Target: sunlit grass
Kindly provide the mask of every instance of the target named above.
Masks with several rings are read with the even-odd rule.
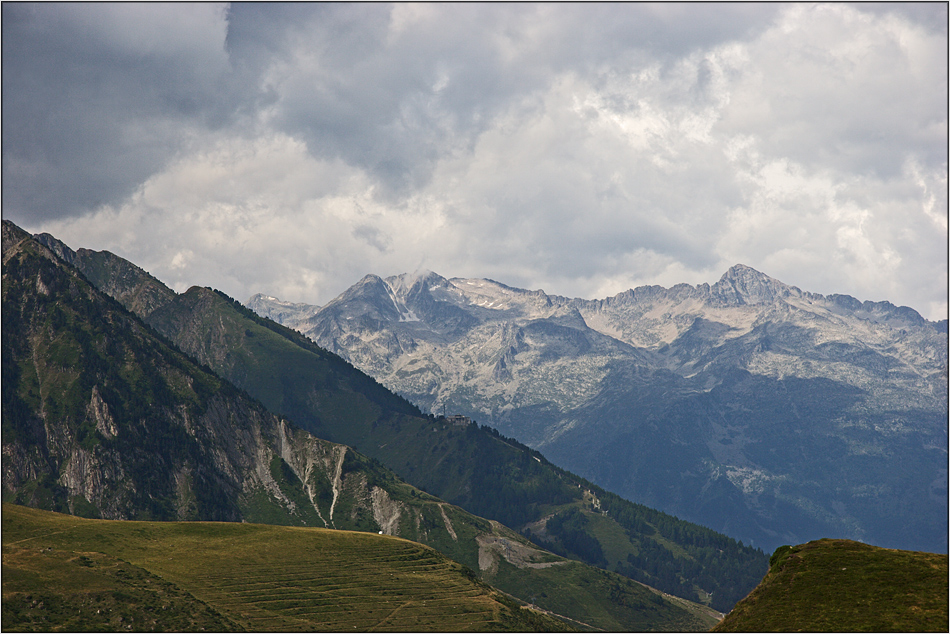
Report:
[[[358,532],[248,524],[197,522],[125,522],[83,519],[10,505],[3,505],[3,625],[5,630],[110,629],[158,630],[343,631],[459,631],[563,629],[563,623],[520,608],[493,589],[477,581],[469,570],[425,546],[398,538]]]
[[[886,549],[848,540],[824,539],[793,547],[783,546],[773,555],[770,571],[758,588],[732,610],[715,630],[724,631],[948,631],[948,555]]]

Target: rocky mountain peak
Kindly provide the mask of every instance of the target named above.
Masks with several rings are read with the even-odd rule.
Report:
[[[8,220],[2,220],[2,249],[4,253],[10,248],[30,237],[29,234]]]
[[[76,252],[50,234],[46,233],[41,233],[34,236],[36,241],[48,248],[63,260],[70,264],[75,265],[77,256]]]
[[[406,305],[404,298],[399,297],[390,282],[374,274],[368,274],[358,282],[328,304],[322,309],[331,314],[349,319],[364,318],[386,322],[419,321],[418,317]]]
[[[282,324],[290,322],[295,323],[312,315],[321,307],[314,305],[284,301],[276,297],[259,293],[252,296],[245,304],[250,309],[256,313]]]
[[[361,301],[368,301],[372,303],[381,298],[388,298],[390,293],[389,285],[380,277],[374,274],[368,274],[329,303],[328,307],[342,302]]]
[[[93,284],[121,303],[129,310],[144,319],[155,310],[173,299],[177,293],[136,265],[108,251],[95,251],[83,248],[74,250],[50,234],[42,233],[34,236],[36,242],[43,245],[62,260],[75,267]]]
[[[790,296],[798,290],[743,264],[737,264],[729,269],[710,289],[711,295],[725,304],[730,305],[767,304]]]
[[[385,280],[399,297],[406,297],[416,295],[431,288],[446,284],[447,280],[438,274],[428,270],[424,270],[411,273],[406,273],[390,277]]]
[[[366,275],[358,282],[351,287],[348,291],[352,291],[355,293],[371,292],[376,289],[380,289],[385,287],[385,281],[377,275],[371,273]]]

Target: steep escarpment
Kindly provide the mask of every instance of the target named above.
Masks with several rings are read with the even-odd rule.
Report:
[[[201,519],[234,521],[265,515],[285,523],[320,525],[335,521],[348,526],[346,518],[319,519],[330,507],[320,508],[322,490],[329,489],[333,469],[323,457],[338,447],[303,434],[165,342],[154,331],[90,284],[46,247],[5,222],[3,266],[3,498],[39,507],[112,519]],[[288,464],[281,455],[293,456],[296,470]],[[299,495],[305,481],[307,496]]]

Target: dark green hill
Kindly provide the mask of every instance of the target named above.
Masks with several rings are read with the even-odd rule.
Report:
[[[822,539],[794,547],[782,546],[772,556],[769,572],[756,589],[736,606],[713,631],[736,632],[811,631],[876,632],[948,631],[948,555],[886,549],[848,540]]]
[[[3,500],[89,517],[136,520],[227,520],[351,529],[396,535],[432,546],[513,594],[601,630],[703,630],[716,622],[708,609],[668,599],[636,582],[544,551],[501,524],[483,519],[410,486],[381,464],[347,447],[317,438],[274,415],[259,402],[186,355],[111,298],[98,291],[72,266],[15,226],[3,222],[2,352]],[[334,401],[342,412],[352,406],[342,389]]]
[[[2,619],[4,631],[370,631],[375,629],[405,631],[566,631],[571,627],[557,618],[523,607],[475,578],[468,569],[425,546],[398,538],[357,532],[235,523],[181,522],[123,522],[83,519],[4,503],[2,515],[3,541],[3,584]]]

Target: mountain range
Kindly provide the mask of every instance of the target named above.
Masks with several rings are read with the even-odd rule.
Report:
[[[602,300],[577,299],[515,288],[487,279],[447,279],[431,272],[383,277],[368,275],[325,306],[309,306],[259,294],[247,300],[249,308],[295,329],[428,412],[465,414],[539,451],[554,462],[623,497],[703,525],[765,549],[830,536],[860,540],[890,548],[947,552],[947,321],[930,322],[908,307],[803,291],[743,265],[735,265],[714,284],[639,287]]]
[[[485,581],[587,628],[705,630],[716,618],[706,605],[725,612],[754,586],[766,568],[763,552],[733,539],[796,541],[812,532],[925,550],[946,550],[947,322],[931,323],[909,308],[804,292],[739,265],[714,285],[639,288],[594,302],[511,288],[489,280],[448,280],[432,273],[380,278],[370,275],[324,308],[255,295],[245,307],[220,292],[198,286],[177,294],[139,267],[106,251],[73,250],[49,234],[31,235],[3,221],[3,500],[95,518],[251,521],[385,532],[428,544],[473,569]],[[617,495],[616,482],[632,483],[630,498],[642,503],[652,493],[666,513]],[[586,456],[589,480],[552,464],[546,456],[563,465]],[[722,519],[727,536],[668,513],[712,525]],[[391,391],[395,377],[416,388],[400,390],[411,402]]]
[[[74,251],[50,235],[31,236],[5,220],[3,224],[3,500],[90,517],[131,519],[252,521],[386,532],[428,544],[473,569],[487,582],[539,606],[600,629],[705,629],[716,619],[711,609],[646,588],[634,579],[725,611],[753,587],[766,569],[763,553],[707,529],[629,502],[549,463],[541,454],[484,426],[426,415],[343,360],[290,329],[259,316],[219,292],[197,287],[178,295],[133,264],[108,252]]]

